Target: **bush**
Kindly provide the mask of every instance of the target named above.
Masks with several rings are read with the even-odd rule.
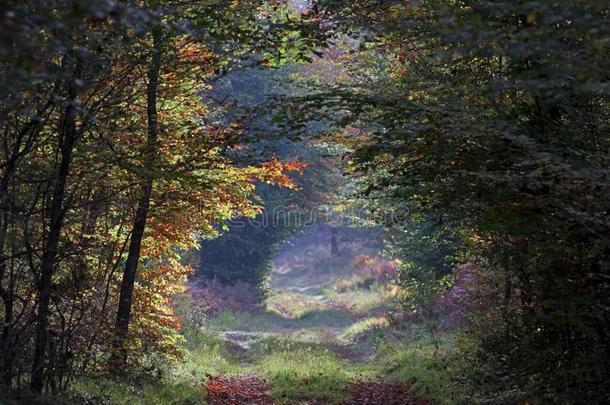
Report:
[[[359,255],[353,260],[352,265],[356,274],[360,276],[364,279],[371,279],[369,286],[372,282],[383,283],[387,283],[395,280],[398,275],[398,269],[399,261],[395,260],[387,261],[381,258],[377,258],[362,254]]]
[[[275,209],[290,206],[289,202],[294,196],[292,191],[279,189],[273,186],[265,184],[258,184],[256,190],[266,210],[253,219],[243,218],[228,224],[228,232],[212,240],[203,240],[201,244],[201,256],[199,274],[208,280],[215,280],[225,285],[231,286],[240,283],[248,284],[260,302],[269,294],[268,281],[272,265],[272,260],[283,243],[289,238],[301,232],[302,226],[297,225],[298,221],[294,221],[293,215],[298,215],[298,211],[288,212],[282,209]]]

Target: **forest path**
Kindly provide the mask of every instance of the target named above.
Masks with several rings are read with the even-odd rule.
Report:
[[[209,380],[206,384],[207,395],[206,400],[209,405],[232,405],[236,404],[255,405],[273,405],[278,403],[269,392],[271,388],[262,378],[253,375],[236,377],[228,377],[222,376]],[[362,404],[377,405],[432,405],[433,402],[410,392],[407,385],[399,383],[386,381],[356,381],[349,386],[348,393],[349,397],[340,402],[341,405],[358,405]],[[329,404],[326,400],[311,398],[301,398],[295,401],[283,401],[281,403],[295,405],[299,404],[306,405],[316,405]]]
[[[259,342],[268,339],[278,339],[291,340],[297,343],[309,343],[329,350],[349,361],[364,361],[363,355],[371,354],[361,351],[357,353],[349,348],[349,344],[341,340],[345,332],[351,327],[367,317],[370,308],[359,308],[356,296],[342,296],[336,293],[337,284],[349,277],[350,271],[348,264],[354,256],[348,253],[340,257],[323,257],[331,266],[298,266],[288,269],[284,268],[279,271],[275,268],[270,282],[271,292],[262,312],[252,314],[252,322],[233,324],[238,328],[226,328],[218,333],[220,337],[247,351],[254,347]],[[376,291],[368,291],[363,294],[370,300],[382,305],[387,298]],[[337,262],[341,262],[342,266],[337,266]]]
[[[376,361],[378,333],[387,329],[390,323],[387,314],[393,303],[387,287],[381,285],[361,285],[359,278],[355,278],[351,264],[358,252],[346,250],[341,256],[310,255],[308,261],[299,260],[299,265],[276,268],[271,281],[272,293],[260,312],[222,313],[210,320],[210,327],[223,344],[221,352],[233,361],[236,368],[224,373],[216,373],[206,381],[207,401],[212,404],[429,404],[430,402],[409,392],[407,385],[390,381]]]

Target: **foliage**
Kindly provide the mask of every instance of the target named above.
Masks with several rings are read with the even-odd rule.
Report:
[[[213,107],[201,95],[222,73],[246,64],[272,62],[257,58],[263,50],[271,55],[276,48],[293,61],[306,59],[305,51],[321,38],[306,16],[287,17],[280,6],[255,1],[225,2],[144,2],[59,0],[49,1],[9,2],[3,8],[0,27],[1,82],[0,117],[4,128],[0,153],[0,294],[3,317],[0,339],[0,374],[2,386],[21,386],[29,376],[34,391],[64,391],[76,376],[107,374],[109,358],[123,356],[122,371],[136,375],[164,369],[183,355],[179,324],[173,312],[172,297],[183,292],[191,268],[181,260],[180,253],[197,246],[196,234],[217,235],[215,224],[239,217],[255,216],[261,209],[253,195],[256,182],[288,187],[294,186],[286,172],[299,169],[298,163],[268,159],[244,164],[235,156],[244,133],[239,120],[215,121]],[[127,308],[126,341],[117,343],[119,315],[122,308]]]
[[[206,382],[205,386],[206,392],[206,399],[214,403],[241,403],[264,404],[270,402],[270,398],[267,392],[269,388],[267,384],[259,378],[255,376],[249,376],[233,377],[219,376]]]
[[[341,145],[291,136],[274,118],[272,106],[276,98],[300,94],[307,90],[298,85],[298,79],[307,65],[286,64],[271,71],[257,68],[252,68],[234,72],[209,92],[213,98],[231,105],[227,110],[226,117],[242,117],[247,124],[244,130],[246,137],[237,155],[244,161],[262,159],[269,155],[288,161],[297,161],[302,163],[291,176],[291,180],[297,186],[292,189],[282,189],[264,184],[257,184],[256,191],[264,210],[254,218],[243,218],[224,224],[227,232],[212,240],[202,239],[199,275],[209,279],[217,278],[221,283],[232,284],[241,281],[249,283],[258,292],[261,299],[269,292],[267,284],[273,259],[283,244],[317,223],[330,221],[338,216],[330,213],[329,205],[337,206],[337,197],[343,190],[342,183],[346,180],[340,175],[338,152]]]
[[[339,128],[360,128],[365,134],[352,146],[355,151],[346,158],[351,172],[364,176],[363,196],[389,214],[387,223],[399,235],[415,231],[419,225],[437,219],[437,229],[424,230],[423,243],[418,234],[395,241],[406,252],[403,283],[423,293],[423,302],[433,303],[450,282],[451,257],[477,260],[504,291],[472,330],[491,369],[498,367],[507,386],[515,385],[532,398],[559,402],[585,400],[600,402],[609,394],[602,388],[609,369],[599,360],[607,357],[608,315],[608,234],[608,75],[608,8],[605,2],[424,1],[420,2],[347,2],[330,0],[318,3],[320,15],[360,42],[359,51],[349,56],[349,76],[330,90],[321,87],[315,94],[295,99],[300,108],[281,111],[289,122],[307,121],[316,116]]]
[[[610,269],[610,138],[609,133],[610,9],[607,1],[423,0],[419,1],[319,0],[309,8],[278,1],[132,1],[35,0],[5,2],[0,17],[0,293],[0,384],[8,390],[29,383],[35,394],[55,394],[80,385],[89,392],[88,378],[123,373],[124,381],[109,384],[105,394],[113,400],[124,387],[127,401],[165,402],[196,395],[186,375],[200,380],[210,373],[241,371],[242,345],[229,345],[203,332],[238,327],[256,332],[261,327],[289,330],[308,343],[288,348],[257,335],[249,343],[265,357],[256,364],[269,381],[274,399],[339,401],[353,376],[344,361],[324,349],[354,350],[398,320],[422,323],[432,340],[404,347],[389,355],[387,372],[438,401],[474,400],[503,402],[604,403],[609,401]],[[330,250],[319,246],[296,258],[280,260],[283,267],[309,268],[306,289],[270,297],[275,311],[251,311],[265,296],[271,260],[285,240],[303,231],[309,213],[330,226]],[[336,227],[350,221],[385,226],[395,262],[378,259]],[[185,256],[204,239],[201,264],[207,279],[199,291],[202,302],[179,301],[193,269]],[[448,322],[450,306],[461,310],[457,343],[439,341],[438,333]],[[230,98],[212,96],[220,81],[241,77],[242,85]],[[405,317],[386,317],[390,296],[400,299]],[[166,382],[167,372],[186,356],[177,384]],[[352,385],[363,394],[385,385]],[[312,63],[302,70],[279,66],[304,61]],[[157,387],[148,387],[151,374],[164,379]],[[278,273],[276,286],[295,275]],[[237,296],[245,282],[253,293]],[[344,345],[328,344],[339,335]],[[456,391],[458,381],[470,397]],[[333,271],[346,276],[339,284]]]
[[[389,283],[395,280],[398,274],[398,265],[401,263],[397,260],[386,261],[380,258],[376,258],[366,255],[359,255],[353,260],[352,264],[356,275],[363,277],[362,284],[364,286],[374,283],[384,284]]]
[[[278,194],[265,187],[266,191],[263,196],[267,209],[253,219],[243,218],[229,225],[229,231],[220,237],[209,241],[204,241],[202,245],[200,274],[209,280],[214,280],[227,285],[235,285],[239,283],[246,283],[261,299],[268,293],[267,283],[271,266],[271,260],[284,240],[296,231],[290,226],[284,226],[284,218],[269,218],[268,212],[275,213],[274,208],[283,206],[271,200],[270,194]]]

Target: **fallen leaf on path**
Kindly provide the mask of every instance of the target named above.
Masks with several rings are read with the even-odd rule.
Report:
[[[240,404],[251,405],[273,405],[272,400],[268,393],[269,387],[263,380],[255,376],[241,376],[237,377],[221,376],[213,378],[206,382],[205,387],[207,391],[206,399],[209,404],[218,405]]]
[[[351,399],[344,401],[342,405],[355,405],[359,404],[380,405],[432,405],[431,401],[417,396],[411,393],[406,385],[401,383],[382,381],[377,382],[365,381],[360,381],[352,384],[349,389]]]

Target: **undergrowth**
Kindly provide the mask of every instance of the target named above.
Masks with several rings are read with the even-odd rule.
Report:
[[[324,400],[328,403],[335,403],[344,398],[347,387],[353,376],[344,362],[328,351],[310,348],[276,351],[261,359],[257,368],[272,386],[272,395],[279,404],[283,401],[305,399],[309,398]]]

